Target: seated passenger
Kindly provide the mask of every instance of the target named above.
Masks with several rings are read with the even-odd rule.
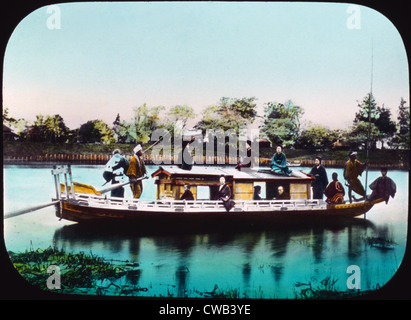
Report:
[[[251,145],[251,141],[249,140],[247,140],[246,145],[246,150],[247,158],[249,158],[249,162],[248,163],[244,163],[244,159],[242,159],[240,160],[235,168],[235,169],[240,170],[242,169],[240,168],[250,168],[252,165],[251,156],[252,152]]]
[[[190,145],[192,143],[196,140],[193,136],[190,141],[183,141],[182,145],[182,149],[177,159],[178,167],[185,170],[191,170],[193,166],[193,162],[194,162],[191,154]]]
[[[338,180],[338,175],[335,171],[334,173],[333,171],[332,176],[333,181],[329,183],[324,192],[325,196],[327,197],[326,202],[330,204],[341,204],[345,202],[344,199],[345,191],[343,186]]]
[[[215,200],[219,200],[223,201],[223,204],[226,209],[227,213],[228,212],[235,206],[235,202],[231,199],[231,190],[229,186],[225,183],[225,177],[222,175],[219,180],[220,184],[219,189],[216,195]]]
[[[271,172],[275,174],[285,175],[290,176],[292,171],[288,168],[287,164],[287,160],[285,155],[282,151],[282,146],[277,146],[276,151],[276,152],[272,158],[271,168]]]
[[[190,189],[190,186],[188,185],[184,185],[184,192],[181,197],[180,200],[194,200],[194,197]]]
[[[253,200],[262,200],[261,195],[260,197],[261,190],[261,186],[258,185],[254,187],[254,193]]]
[[[290,198],[289,194],[284,191],[284,187],[283,186],[279,186],[277,190],[277,196],[273,199],[276,200],[289,200]]]

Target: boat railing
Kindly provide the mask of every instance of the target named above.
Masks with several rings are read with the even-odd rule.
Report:
[[[214,200],[175,200],[171,199],[149,200],[109,197],[102,195],[97,195],[76,193],[74,199],[71,196],[70,200],[82,205],[102,207],[109,207],[113,209],[146,210],[160,211],[165,209],[184,212],[188,212],[200,209],[206,211],[220,211],[225,209],[222,201]],[[322,200],[293,199],[291,200],[235,200],[235,205],[232,211],[256,211],[289,210],[293,209],[306,210],[324,208],[328,205]],[[66,194],[62,194],[62,199],[66,198]]]

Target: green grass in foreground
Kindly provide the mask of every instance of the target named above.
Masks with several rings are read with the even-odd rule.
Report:
[[[148,287],[140,287],[136,284],[142,272],[138,263],[132,263],[125,261],[108,262],[92,253],[88,254],[83,252],[75,253],[68,253],[61,249],[50,248],[33,250],[17,253],[9,251],[10,258],[15,268],[27,282],[43,290],[50,290],[47,286],[47,281],[51,274],[47,272],[49,266],[56,265],[60,268],[61,276],[61,288],[53,291],[58,293],[69,294],[76,294],[122,296],[128,296],[175,297],[174,289],[175,285],[168,285],[167,294],[163,295],[157,293],[150,295],[150,291],[154,290],[152,286]],[[294,284],[295,299],[336,299],[357,297],[370,292],[360,291],[338,291],[335,286],[336,280],[326,277],[318,286],[308,283],[299,283]],[[266,297],[260,289],[251,297],[235,288],[221,289],[215,283],[213,291],[201,291],[194,289],[185,289],[181,297],[192,298],[205,298],[236,299],[247,298],[270,299],[275,297]]]

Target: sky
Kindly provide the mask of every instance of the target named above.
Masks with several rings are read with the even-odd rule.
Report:
[[[358,104],[372,88],[377,104],[390,108],[395,121],[399,104],[402,97],[409,103],[408,61],[401,37],[394,25],[384,16],[375,10],[362,6],[339,3],[211,2],[102,2],[78,3],[42,7],[25,17],[18,25],[11,36],[6,48],[3,73],[3,107],[8,107],[10,116],[32,120],[38,115],[61,115],[67,126],[73,129],[90,120],[101,119],[111,124],[119,112],[121,120],[131,120],[134,108],[146,103],[150,106],[191,105],[199,118],[206,107],[218,103],[221,97],[241,98],[256,97],[260,116],[266,103],[292,101],[304,109],[303,124],[318,124],[333,129],[345,129],[352,124]]]

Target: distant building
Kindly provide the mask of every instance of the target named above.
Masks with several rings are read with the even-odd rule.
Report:
[[[338,140],[332,144],[332,149],[335,150],[350,150],[350,145],[347,143],[343,141]]]
[[[258,144],[259,142],[259,147],[260,149],[265,148],[271,148],[272,146],[271,142],[269,142],[271,141],[265,138],[260,138],[262,139],[257,139]]]
[[[17,140],[18,136],[18,135],[14,133],[12,129],[8,127],[3,124],[3,141],[13,141]]]

